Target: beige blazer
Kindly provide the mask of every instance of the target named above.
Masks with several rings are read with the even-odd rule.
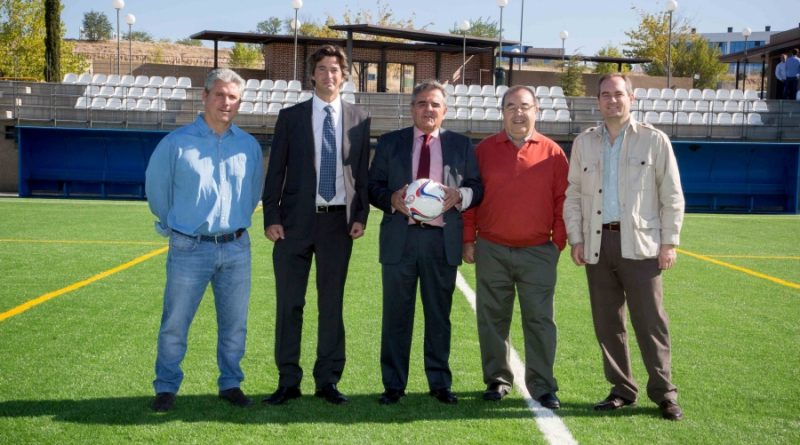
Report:
[[[684,210],[684,201],[677,164],[669,138],[661,131],[648,124],[640,123],[631,118],[631,122],[625,132],[621,149],[618,182],[621,215],[620,222],[622,257],[629,259],[657,258],[661,244],[678,245]],[[584,258],[587,263],[596,264],[599,258],[602,228],[603,147],[601,127],[594,127],[585,131],[575,139],[572,147],[567,189],[563,215],[570,245],[584,242]]]

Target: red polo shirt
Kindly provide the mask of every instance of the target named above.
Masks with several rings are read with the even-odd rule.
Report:
[[[474,242],[477,235],[484,239],[497,244],[513,247],[526,247],[539,245],[551,240],[561,249],[565,248],[567,238],[562,213],[567,185],[568,161],[563,151],[554,141],[534,131],[522,147],[517,148],[504,131],[485,138],[477,147],[476,151],[481,178],[484,188],[484,197],[480,204],[464,213],[464,242]]]

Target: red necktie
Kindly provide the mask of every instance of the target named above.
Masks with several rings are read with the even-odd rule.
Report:
[[[417,174],[416,177],[419,178],[429,178],[430,174],[430,149],[429,144],[431,136],[430,134],[425,134],[423,137],[423,141],[420,152]]]

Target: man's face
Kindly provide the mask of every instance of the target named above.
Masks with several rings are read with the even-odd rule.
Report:
[[[317,62],[313,72],[313,76],[316,94],[321,97],[333,99],[338,95],[343,79],[343,73],[338,60],[335,56],[327,56]]]
[[[426,134],[429,134],[441,127],[447,109],[444,97],[441,91],[437,88],[431,88],[427,90],[420,92],[415,99],[411,106],[411,112],[415,126]]]
[[[626,84],[623,78],[617,77],[612,77],[605,80],[600,86],[600,90],[598,100],[601,113],[605,119],[610,119],[624,121],[630,117],[630,112],[632,101],[634,100],[633,95],[626,90]]]
[[[203,99],[206,123],[214,130],[226,129],[233,121],[238,111],[240,104],[240,90],[238,85],[234,82],[225,82],[221,80],[216,80],[213,85],[210,91],[203,91]]]
[[[517,140],[521,140],[527,138],[535,127],[535,120],[537,111],[538,111],[530,91],[526,89],[520,89],[506,95],[503,110],[503,116],[504,128],[511,138]]]

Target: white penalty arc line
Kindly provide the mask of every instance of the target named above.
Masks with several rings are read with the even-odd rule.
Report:
[[[510,349],[510,363],[514,378],[516,390],[521,394],[529,409],[534,415],[538,428],[543,434],[548,443],[561,445],[564,444],[577,444],[577,442],[561,419],[551,410],[542,406],[535,400],[530,395],[525,385],[525,368],[516,350],[512,346]],[[456,284],[469,303],[473,311],[476,311],[476,295],[463,276],[460,271],[457,273]]]

